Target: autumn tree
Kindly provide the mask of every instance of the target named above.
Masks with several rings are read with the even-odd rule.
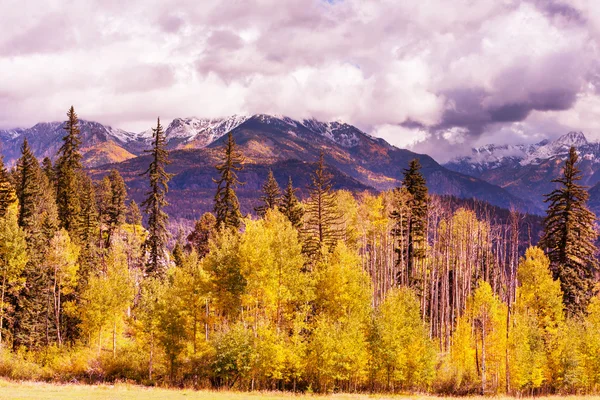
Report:
[[[512,386],[519,390],[528,389],[536,389],[557,379],[556,375],[559,370],[560,349],[558,347],[558,333],[563,327],[564,318],[563,313],[562,293],[559,281],[555,281],[550,270],[550,262],[542,250],[536,247],[530,247],[520,262],[517,273],[520,285],[517,289],[516,305],[513,328],[510,333],[510,377]]]
[[[146,194],[146,198],[142,204],[148,217],[148,234],[145,245],[148,253],[148,260],[146,270],[148,274],[162,276],[167,266],[167,254],[166,249],[168,237],[167,222],[168,216],[163,210],[168,204],[166,200],[166,195],[168,191],[168,182],[171,176],[165,171],[165,167],[169,164],[168,156],[168,152],[165,147],[166,143],[165,134],[158,118],[156,128],[152,128],[153,134],[152,149],[144,152],[151,154],[151,162],[149,168],[142,174],[148,176],[150,189]]]
[[[411,288],[402,287],[391,291],[377,309],[374,318],[370,343],[373,360],[373,370],[376,379],[383,384],[386,390],[403,389],[425,389],[432,383],[435,371],[436,353],[433,342],[429,339],[426,324],[421,320],[419,300]]]
[[[62,229],[51,239],[47,256],[47,265],[52,287],[51,286],[52,311],[51,318],[56,334],[56,342],[60,346],[65,342],[65,315],[76,314],[76,307],[72,300],[64,300],[75,290],[77,283],[77,279],[79,248],[71,240],[66,230]]]
[[[552,181],[560,186],[545,197],[545,201],[549,204],[546,217],[544,221],[544,233],[539,244],[547,253],[550,260],[554,277],[560,280],[567,312],[571,315],[583,315],[593,293],[594,275],[598,269],[595,243],[597,236],[594,226],[596,217],[587,207],[587,202],[589,195],[586,188],[577,183],[582,179],[581,171],[577,166],[578,156],[575,148],[571,147],[563,172],[562,176]]]
[[[235,190],[241,183],[238,178],[237,172],[243,169],[244,158],[238,149],[234,139],[233,134],[229,131],[221,156],[221,163],[215,167],[220,175],[218,179],[212,179],[217,185],[217,190],[214,200],[214,211],[218,227],[234,228],[237,229],[241,226],[242,215],[240,209],[239,202]]]
[[[10,292],[14,292],[24,283],[21,279],[21,274],[28,260],[27,247],[25,239],[25,232],[19,227],[17,213],[16,204],[13,203],[7,210],[3,217],[0,217],[0,277],[1,281],[0,296],[0,348],[3,344],[4,325],[7,318],[7,296]]]

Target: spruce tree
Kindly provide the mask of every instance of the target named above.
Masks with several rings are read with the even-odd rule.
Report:
[[[421,166],[417,158],[410,161],[408,169],[404,169],[402,186],[409,195],[408,204],[408,213],[404,213],[399,210],[392,211],[392,218],[396,220],[396,235],[401,238],[406,238],[406,246],[398,246],[395,252],[406,251],[404,255],[398,255],[397,261],[406,260],[406,272],[405,276],[408,281],[400,282],[400,276],[398,277],[399,283],[412,284],[412,279],[414,275],[414,270],[417,263],[425,258],[425,251],[427,224],[428,204],[428,191],[425,179],[420,171]],[[398,232],[399,229],[405,232]]]
[[[280,210],[288,219],[291,223],[294,228],[301,229],[304,212],[303,208],[295,194],[296,190],[293,186],[292,178],[289,175],[288,183],[282,197],[281,201]]]
[[[217,230],[217,225],[215,216],[211,213],[208,212],[203,214],[199,220],[195,224],[193,231],[187,237],[188,244],[187,248],[188,250],[195,249],[199,257],[202,258],[209,252],[209,241],[214,238]]]
[[[566,310],[569,315],[581,315],[585,313],[586,308],[593,293],[594,275],[598,269],[598,262],[596,258],[597,249],[595,245],[597,234],[594,228],[595,216],[587,207],[587,202],[589,195],[585,187],[576,183],[582,179],[581,171],[577,166],[578,156],[575,148],[571,147],[562,176],[552,181],[559,184],[559,187],[546,196],[545,200],[549,205],[544,223],[544,233],[540,241],[540,245],[546,252],[550,260],[554,278],[560,280]]]
[[[34,219],[36,215],[36,206],[41,190],[39,178],[41,173],[39,164],[30,147],[25,137],[21,150],[21,156],[17,162],[17,178],[16,176],[17,186],[16,190],[19,203],[19,209],[18,220],[19,226],[28,231],[30,231],[35,222]]]
[[[128,224],[137,225],[141,225],[142,223],[142,217],[141,212],[137,203],[133,200],[131,200],[128,208],[126,221]]]
[[[48,181],[54,185],[56,176],[55,174],[55,170],[51,160],[48,156],[43,158],[41,166],[48,179]]]
[[[324,157],[324,153],[321,151],[319,160],[315,171],[311,178],[312,182],[309,188],[309,197],[306,203],[306,221],[303,233],[305,237],[303,248],[303,252],[308,255],[311,260],[314,260],[323,250],[328,251],[332,250],[338,240],[342,238],[342,233],[340,227],[342,217],[337,209],[336,202],[336,195],[332,188],[332,175],[326,168]]]
[[[242,215],[240,209],[239,202],[235,191],[238,185],[243,184],[238,180],[237,172],[243,169],[242,164],[244,161],[243,155],[237,149],[232,133],[229,132],[222,154],[221,163],[215,166],[220,175],[219,180],[212,179],[217,185],[217,191],[214,199],[215,203],[214,208],[218,227],[231,228],[237,229],[241,226]]]
[[[270,168],[267,179],[264,184],[262,188],[263,193],[260,199],[262,203],[259,207],[255,208],[257,215],[262,218],[266,215],[267,210],[272,209],[278,209],[280,205],[281,201],[281,190],[277,182],[274,177],[272,170]]]
[[[59,217],[62,227],[71,232],[77,232],[80,210],[79,193],[80,175],[82,167],[81,161],[82,157],[79,150],[81,143],[79,123],[77,115],[72,106],[67,114],[68,118],[63,129],[67,132],[63,138],[63,144],[59,150],[56,165],[57,195],[57,202]]]
[[[6,213],[10,205],[16,200],[15,193],[9,174],[4,164],[2,155],[0,155],[0,217],[3,217]]]
[[[98,233],[98,213],[96,205],[96,194],[94,185],[92,181],[89,177],[85,176],[82,183],[81,202],[82,207],[81,211],[79,224],[80,228],[79,237],[84,248],[88,252],[92,252]]]
[[[125,202],[127,197],[127,191],[124,180],[117,170],[111,170],[109,174],[110,188],[110,197],[107,209],[107,243],[106,247],[109,247],[113,235],[116,229],[125,222],[125,220],[127,209]]]
[[[146,198],[142,203],[145,212],[148,216],[148,235],[145,243],[145,247],[149,255],[146,268],[146,273],[150,275],[159,276],[163,276],[167,266],[167,251],[166,247],[169,234],[167,228],[168,215],[163,210],[168,204],[166,200],[166,195],[168,191],[168,182],[171,176],[165,171],[165,167],[169,164],[168,157],[168,152],[165,147],[166,145],[166,137],[159,119],[158,118],[156,128],[153,128],[153,149],[144,151],[150,154],[152,159],[149,168],[142,174],[148,176],[149,180],[150,189],[146,194]]]

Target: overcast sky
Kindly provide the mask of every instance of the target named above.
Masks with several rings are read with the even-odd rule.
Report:
[[[533,142],[579,129],[592,139],[600,139],[600,1],[596,0],[334,0],[105,0],[101,1],[1,0],[0,13],[0,128],[28,127],[39,121],[61,120],[72,103],[81,117],[137,132],[148,129],[159,114],[166,121],[176,117],[209,117],[243,113],[275,113],[297,118],[314,117],[323,120],[343,120],[399,146],[430,154],[441,161],[481,143]]]

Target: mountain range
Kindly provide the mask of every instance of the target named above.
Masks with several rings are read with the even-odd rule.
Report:
[[[472,150],[470,155],[458,158],[444,165],[446,168],[481,179],[503,188],[513,195],[529,201],[539,208],[545,209],[544,195],[550,193],[556,186],[550,181],[560,175],[571,146],[575,147],[579,156],[578,168],[583,171],[583,178],[580,183],[590,187],[590,205],[596,211],[600,211],[600,157],[600,142],[589,142],[582,132],[570,132],[553,141],[545,140],[535,144],[527,145],[486,145]]]
[[[576,145],[582,155],[587,184],[595,184],[599,180],[595,173],[600,163],[600,144],[588,142],[583,134],[572,132],[553,142],[545,141],[533,145],[499,146],[489,145],[473,150],[472,154],[441,165],[429,156],[393,146],[381,138],[374,137],[349,124],[337,121],[323,122],[314,119],[298,120],[282,116],[260,114],[248,116],[233,115],[225,118],[176,118],[165,129],[171,163],[167,170],[175,175],[170,184],[169,200],[171,204],[168,211],[178,217],[191,219],[210,209],[215,187],[213,179],[216,175],[214,165],[218,162],[225,135],[231,131],[246,159],[240,178],[246,183],[238,191],[245,212],[251,212],[257,201],[262,183],[271,168],[280,186],[285,186],[289,175],[304,196],[320,152],[324,151],[328,167],[333,175],[336,188],[357,192],[386,190],[398,186],[404,169],[413,158],[419,159],[431,193],[479,199],[504,208],[515,207],[523,211],[540,214],[544,211],[543,194],[553,187],[550,181],[560,173],[561,164],[570,145]],[[81,120],[83,162],[93,176],[100,177],[112,169],[118,169],[126,180],[132,197],[139,202],[146,191],[145,178],[140,176],[150,161],[143,151],[151,146],[152,131],[130,132],[91,121]],[[0,143],[7,165],[13,166],[19,156],[23,139],[27,138],[36,156],[53,158],[61,145],[64,132],[62,122],[44,122],[27,129],[0,130]]]

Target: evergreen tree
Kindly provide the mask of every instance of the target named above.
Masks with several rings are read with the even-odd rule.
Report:
[[[397,246],[396,253],[404,252],[407,254],[398,254],[397,263],[406,262],[405,282],[402,282],[401,275],[397,277],[399,283],[409,284],[410,285],[414,283],[414,270],[417,262],[425,258],[425,249],[427,230],[427,205],[429,201],[425,179],[421,173],[421,165],[418,159],[414,159],[409,163],[408,168],[404,170],[404,178],[402,182],[403,189],[409,194],[408,199],[408,212],[401,210],[397,207],[392,213],[392,217],[396,222],[395,232],[396,236],[402,240],[406,240],[405,245]]]
[[[13,320],[7,313],[7,297],[10,291],[15,289],[16,286],[21,286],[23,282],[19,279],[24,268],[28,260],[26,239],[24,231],[18,226],[17,210],[14,204],[9,207],[4,217],[0,217],[0,348],[2,343],[6,320]]]
[[[171,176],[165,170],[165,166],[169,164],[168,157],[168,152],[165,147],[166,143],[165,134],[158,118],[156,128],[153,128],[153,148],[145,151],[151,154],[152,160],[150,165],[143,175],[149,175],[150,190],[146,193],[147,197],[142,204],[148,217],[148,234],[145,245],[149,256],[147,264],[146,272],[151,275],[163,276],[167,265],[166,259],[167,254],[166,249],[168,237],[167,222],[168,216],[162,209],[169,204],[166,202],[166,194],[168,191],[168,182]]]
[[[304,213],[302,206],[299,201],[295,194],[296,190],[293,186],[292,178],[289,175],[288,183],[282,197],[280,208],[280,210],[288,219],[292,224],[293,228],[299,229],[302,225],[302,221]]]
[[[332,175],[326,169],[323,152],[321,152],[317,167],[311,178],[313,182],[309,188],[310,194],[306,204],[306,217],[304,233],[305,237],[303,252],[312,260],[323,250],[330,251],[342,236],[339,225],[341,218],[337,210],[336,199],[336,195],[332,188]]]
[[[215,200],[214,210],[219,228],[221,227],[238,229],[241,224],[242,216],[237,196],[235,190],[238,185],[242,184],[238,179],[237,172],[243,169],[242,164],[244,161],[243,155],[237,149],[232,133],[229,132],[227,140],[223,149],[222,160],[221,164],[217,165],[216,168],[220,175],[219,179],[213,181],[218,184]]]
[[[281,191],[279,186],[277,182],[274,177],[272,170],[270,168],[267,179],[262,188],[263,193],[260,199],[262,203],[259,207],[255,208],[256,213],[259,217],[263,218],[269,209],[276,209],[280,206],[281,200]]]
[[[585,188],[577,183],[582,177],[580,169],[576,165],[578,158],[575,148],[571,147],[565,166],[562,177],[552,180],[561,185],[547,196],[545,200],[549,205],[544,223],[544,233],[539,246],[545,249],[550,260],[554,278],[560,280],[563,297],[567,313],[571,315],[583,314],[593,293],[594,275],[598,268],[598,262],[595,256],[597,251],[595,244],[597,234],[594,229],[595,216],[587,207],[587,202],[589,195]]]
[[[79,150],[81,143],[79,123],[77,115],[72,106],[67,114],[68,119],[64,127],[66,133],[63,139],[63,144],[59,150],[56,165],[57,195],[57,202],[59,217],[62,227],[71,232],[76,232],[78,227],[79,214],[81,210],[80,206],[79,197],[80,172],[82,168],[81,159],[82,157]]]
[[[106,247],[110,246],[112,236],[117,228],[124,223],[127,211],[125,201],[127,197],[127,192],[124,180],[117,170],[111,170],[109,174],[110,188],[110,201],[107,208],[107,243]]]
[[[54,187],[55,183],[56,175],[54,167],[50,158],[49,157],[45,157],[42,161],[42,169],[46,175],[47,179]]]
[[[9,174],[4,164],[2,155],[0,155],[0,217],[3,217],[6,213],[9,207],[16,199],[14,189],[12,184],[10,178]]]
[[[81,256],[86,259],[81,271],[85,271],[86,276],[88,272],[86,266],[94,261],[95,252],[97,243],[98,233],[98,213],[96,205],[96,196],[94,184],[89,177],[84,176],[82,180],[81,203],[82,208],[81,211],[79,225],[79,237],[82,247],[82,252]]]
[[[193,231],[188,235],[187,239],[189,246],[195,250],[199,258],[203,258],[209,251],[209,246],[210,240],[214,238],[217,228],[216,219],[212,213],[207,212],[203,214],[199,220],[195,224]]]
[[[36,206],[41,189],[40,184],[40,175],[41,173],[39,164],[30,147],[25,137],[21,150],[21,156],[17,163],[17,197],[19,201],[19,216],[18,218],[19,226],[29,231],[35,223],[34,219],[36,216]]]
[[[129,204],[127,216],[127,223],[134,225],[141,225],[142,223],[142,217],[138,204],[133,200],[131,200]]]

